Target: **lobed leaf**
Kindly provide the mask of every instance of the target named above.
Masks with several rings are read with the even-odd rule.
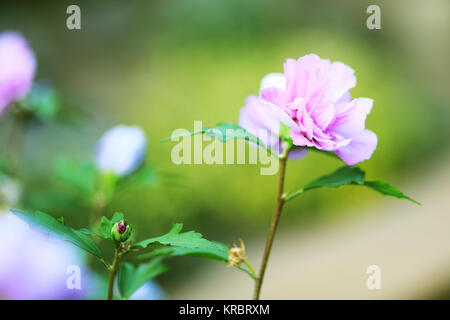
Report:
[[[226,246],[217,242],[213,242],[203,238],[202,234],[192,231],[180,233],[184,224],[179,223],[172,226],[171,230],[163,236],[151,238],[141,241],[133,245],[133,248],[147,248],[149,245],[158,244],[170,246],[169,248],[165,247],[165,248],[156,249],[153,254],[155,256],[166,254],[175,256],[186,255],[195,255],[226,261],[228,260],[228,254]]]
[[[390,185],[386,182],[382,180],[366,181],[365,178],[365,172],[358,167],[343,166],[332,173],[321,177],[308,184],[303,188],[286,196],[285,201],[291,200],[309,190],[324,187],[333,188],[337,188],[344,185],[357,185],[370,187],[372,189],[385,195],[393,196],[398,198],[405,199],[420,205],[420,203],[405,195],[398,189]]]
[[[225,245],[215,242],[214,243],[222,249],[218,250],[217,251],[217,247],[211,248],[196,248],[174,247],[164,247],[158,248],[148,253],[142,255],[138,258],[142,260],[161,256],[186,256],[188,255],[201,257],[216,260],[228,262],[228,255],[227,248]]]
[[[204,127],[200,130],[196,131],[192,131],[183,133],[162,139],[161,142],[175,139],[187,136],[199,134],[204,134],[210,137],[215,138],[221,141],[221,142],[225,142],[231,139],[243,139],[253,143],[265,149],[270,153],[277,156],[277,153],[273,151],[269,148],[256,136],[245,129],[236,124],[232,123],[220,123],[213,127]]]

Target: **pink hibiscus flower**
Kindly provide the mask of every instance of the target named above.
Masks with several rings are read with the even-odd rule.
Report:
[[[290,136],[295,146],[316,148],[320,150],[334,152],[350,166],[370,158],[377,145],[377,137],[372,131],[365,129],[365,120],[372,107],[373,100],[366,98],[356,98],[352,100],[349,90],[356,85],[354,70],[342,63],[321,59],[317,55],[309,54],[297,60],[289,59],[284,63],[284,74],[273,73],[263,77],[259,97],[253,96],[249,97],[245,107],[241,110],[240,125],[251,132],[260,136],[261,129],[269,130],[274,135],[279,135],[280,122],[290,127]],[[268,142],[266,138],[265,142],[272,147],[273,143]]]

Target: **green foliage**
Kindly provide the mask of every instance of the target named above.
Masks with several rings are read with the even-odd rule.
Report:
[[[290,128],[286,125],[284,123],[280,122],[280,131],[279,135],[281,140],[288,142],[291,146],[292,144],[292,140],[290,137]]]
[[[45,122],[49,121],[54,120],[60,107],[61,103],[61,99],[58,93],[53,87],[46,83],[34,83],[32,89],[28,96],[23,100],[21,104],[28,110],[32,112],[34,116],[40,120]]]
[[[158,173],[156,169],[152,167],[147,165],[139,169],[132,174],[128,177],[124,178],[120,185],[122,187],[130,187],[135,188],[151,186],[157,181],[159,177]]]
[[[130,263],[122,263],[119,268],[118,273],[118,286],[120,294],[123,299],[129,299],[132,294],[140,288],[143,284],[168,270],[168,267],[162,263],[160,258],[156,258],[146,263],[142,263],[136,267]]]
[[[124,216],[123,213],[116,212],[113,216],[111,220],[104,216],[101,219],[101,221],[96,234],[99,237],[103,239],[113,241],[111,234],[111,230],[115,223],[120,222],[118,221],[124,220]]]
[[[188,255],[201,257],[216,260],[228,262],[228,258],[227,247],[221,243],[211,242],[222,248],[218,251],[216,247],[212,248],[205,248],[207,247],[199,248],[173,247],[161,247],[154,250],[148,253],[141,255],[139,258],[143,260],[159,256],[184,256]]]
[[[420,205],[422,204],[418,202],[407,196],[400,191],[400,190],[393,186],[389,185],[386,181],[380,180],[374,180],[372,181],[365,181],[365,185],[385,195],[396,197],[400,199],[405,199],[410,201],[416,204]]]
[[[368,181],[365,180],[365,172],[358,167],[345,166],[338,169],[334,172],[328,175],[323,176],[306,185],[305,187],[297,191],[286,196],[285,201],[291,200],[309,190],[324,187],[333,188],[337,188],[344,185],[356,185],[367,186],[383,194],[403,199],[406,199],[412,202],[420,205],[420,203],[403,194],[401,191],[382,180]]]
[[[231,139],[243,139],[247,141],[251,142],[265,149],[270,153],[276,156],[277,154],[275,153],[269,148],[256,136],[251,133],[245,129],[236,124],[232,123],[220,123],[213,127],[203,127],[202,130],[196,131],[192,131],[183,133],[162,139],[161,141],[166,141],[176,139],[187,136],[199,134],[204,134],[209,137],[218,139],[222,142],[225,142]]]
[[[11,210],[11,212],[29,224],[31,228],[34,228],[42,232],[49,234],[54,237],[71,243],[101,259],[102,259],[102,253],[100,249],[90,237],[83,231],[73,229],[49,215],[38,211],[34,213],[27,212],[16,210]]]
[[[97,185],[97,169],[92,161],[85,161],[79,162],[65,158],[61,158],[56,164],[55,169],[57,177],[72,188],[84,195],[90,197],[95,193]]]
[[[5,170],[7,161],[6,160],[6,159],[3,154],[0,154],[0,176]]]
[[[133,248],[147,248],[149,245],[158,244],[170,246],[168,249],[167,247],[158,249],[151,253],[154,256],[165,254],[174,256],[187,255],[193,255],[216,259],[219,260],[228,261],[228,253],[225,245],[207,240],[199,233],[192,231],[180,233],[184,224],[179,223],[172,226],[171,230],[165,235],[144,240],[133,245]]]

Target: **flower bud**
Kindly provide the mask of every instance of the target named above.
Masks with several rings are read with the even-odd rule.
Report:
[[[122,220],[114,224],[111,231],[111,236],[114,241],[119,242],[123,242],[127,240],[130,237],[131,233],[131,226],[127,224],[124,220]]]
[[[111,129],[104,134],[97,144],[96,153],[96,164],[100,172],[105,173],[112,173],[120,177],[125,176],[131,173],[141,164],[146,152],[147,146],[147,140],[145,134],[141,128],[134,126],[127,126],[121,125]]]

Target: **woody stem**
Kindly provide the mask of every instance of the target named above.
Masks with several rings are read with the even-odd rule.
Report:
[[[254,296],[253,299],[255,300],[259,300],[262,285],[272,246],[284,203],[285,201],[283,193],[284,187],[285,175],[287,159],[290,148],[288,145],[284,149],[284,153],[280,156],[279,161],[280,166],[279,169],[279,176],[278,185],[277,202],[269,234],[267,239],[264,253],[263,258],[261,263],[260,272],[258,277],[255,282]]]
[[[108,294],[107,299],[112,301],[113,297],[114,282],[120,261],[121,256],[120,252],[120,248],[116,248],[115,254],[114,258],[113,263],[110,268],[109,281],[108,290]]]

